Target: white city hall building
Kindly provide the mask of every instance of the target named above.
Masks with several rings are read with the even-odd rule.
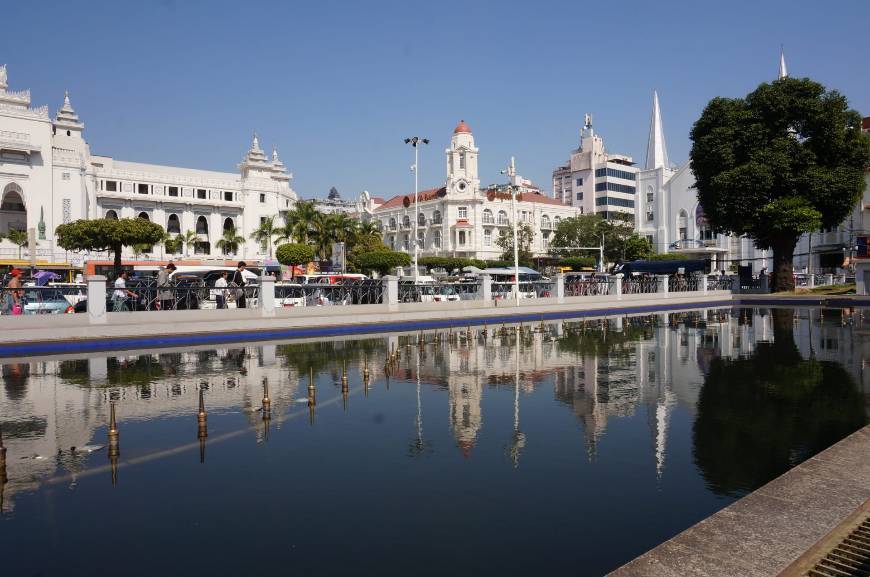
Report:
[[[223,257],[216,247],[225,229],[232,227],[247,240],[235,256],[242,258],[264,257],[264,249],[249,238],[262,220],[292,208],[298,197],[289,184],[292,177],[274,151],[269,159],[260,148],[256,136],[236,172],[220,172],[122,161],[106,156],[92,155],[83,134],[85,125],[73,110],[68,93],[53,120],[46,106],[32,108],[29,90],[15,92],[8,90],[7,71],[4,64],[0,70],[0,234],[7,235],[10,230],[35,231],[39,260],[63,260],[66,253],[55,244],[54,231],[58,225],[81,219],[110,218],[144,218],[161,225],[171,234],[194,231],[198,237],[193,252],[200,256]],[[0,249],[7,258],[18,254],[18,247],[5,239]],[[155,246],[150,257],[164,257],[161,247]]]
[[[446,153],[447,178],[444,186],[420,191],[417,195],[419,205],[415,204],[415,193],[398,195],[389,199],[371,198],[364,192],[359,204],[363,217],[377,222],[383,232],[385,244],[393,249],[414,254],[415,219],[419,255],[424,256],[450,256],[489,260],[501,259],[503,251],[496,242],[502,231],[512,235],[512,213],[511,188],[517,192],[516,210],[518,222],[528,224],[534,233],[530,251],[535,255],[545,255],[556,227],[561,220],[581,214],[579,209],[556,199],[550,198],[528,180],[516,175],[511,176],[510,184],[497,185],[481,188],[478,172],[478,152],[470,127],[462,120],[455,129]]]

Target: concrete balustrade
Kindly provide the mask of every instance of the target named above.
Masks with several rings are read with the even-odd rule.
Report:
[[[614,293],[617,300],[622,300],[623,292],[623,283],[624,273],[617,273],[614,277]]]
[[[87,288],[88,292],[87,309],[88,319],[90,324],[105,324],[107,321],[106,300],[107,292],[107,277],[102,275],[92,275],[87,278]]]
[[[662,295],[662,298],[668,298],[669,292],[669,275],[655,275],[658,281],[657,292]]]
[[[558,273],[555,278],[555,291],[558,304],[564,303],[565,293],[565,275],[562,273]]]
[[[259,295],[258,299],[261,312],[263,317],[275,317],[275,278],[270,275],[265,275],[260,277],[259,282]]]
[[[492,278],[489,274],[481,275],[481,300],[488,303],[492,301]]]

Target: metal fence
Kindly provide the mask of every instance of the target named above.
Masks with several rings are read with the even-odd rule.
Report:
[[[73,312],[76,305],[87,297],[87,288],[83,285],[67,285],[63,286],[25,286],[17,288],[3,288],[0,292],[0,314],[8,315],[15,314],[60,314]]]
[[[321,306],[367,304],[383,304],[384,282],[378,279],[368,279],[338,284],[321,284],[287,285],[284,289],[281,284],[276,285],[276,304],[280,303],[277,299],[281,298],[280,306]],[[300,295],[304,302],[300,301]]]
[[[542,298],[556,297],[555,285],[555,281],[521,281],[519,284],[519,295],[521,299]],[[511,282],[493,282],[491,285],[491,292],[493,300],[502,300],[514,298],[515,283]]]
[[[571,275],[565,277],[564,291],[565,296],[590,296],[607,295],[611,294],[611,282],[607,279],[596,277],[583,277]]]
[[[659,279],[654,276],[639,276],[637,277],[628,277],[624,279],[623,278],[622,289],[623,294],[637,294],[656,293],[659,289]]]
[[[687,292],[700,290],[700,280],[698,276],[692,275],[671,275],[668,279],[668,292]]]
[[[708,276],[707,281],[707,287],[709,291],[720,290],[731,290],[733,286],[733,281],[731,276]]]

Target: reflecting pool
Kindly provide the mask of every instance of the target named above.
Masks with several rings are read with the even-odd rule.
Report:
[[[870,379],[862,370],[869,343],[863,310],[725,308],[645,316],[457,328],[436,333],[388,334],[349,340],[252,344],[216,349],[171,349],[74,357],[13,359],[0,366],[0,426],[7,453],[0,479],[0,554],[3,575],[406,575],[601,575],[685,529],[868,423]]]

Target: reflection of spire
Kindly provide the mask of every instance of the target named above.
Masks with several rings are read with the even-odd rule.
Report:
[[[675,400],[674,394],[666,387],[663,395],[657,402],[655,414],[655,448],[656,470],[657,478],[661,479],[664,467],[666,454],[666,445],[670,413]]]
[[[515,365],[515,371],[514,422],[514,428],[511,443],[508,449],[508,453],[513,464],[514,468],[518,468],[520,455],[522,450],[525,446],[525,435],[519,430],[519,402],[520,380],[520,326],[516,326]]]

